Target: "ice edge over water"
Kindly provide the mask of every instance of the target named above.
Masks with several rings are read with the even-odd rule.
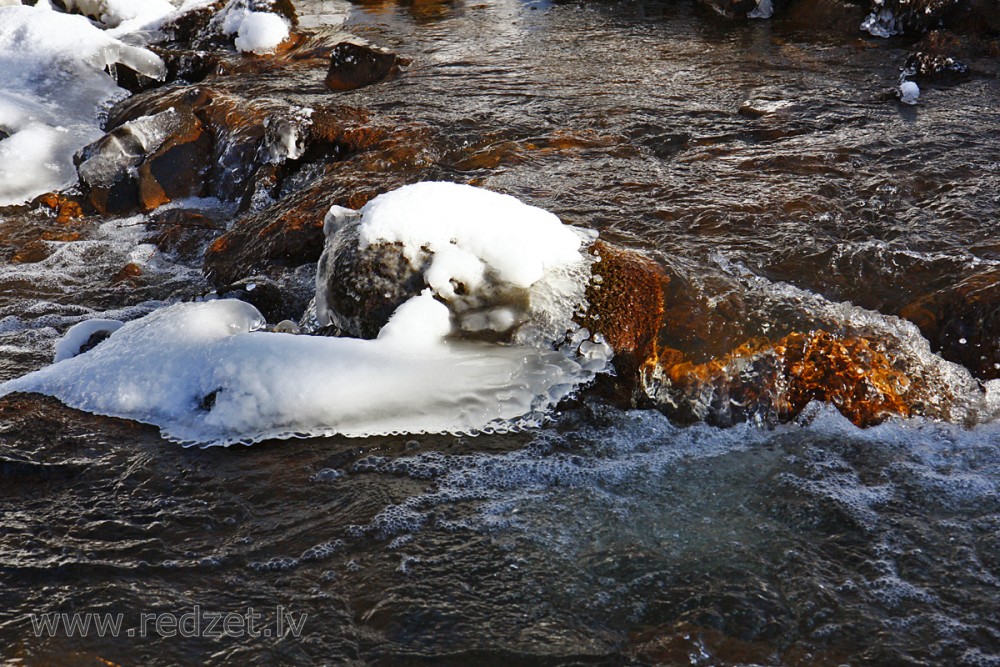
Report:
[[[608,368],[612,350],[571,320],[583,306],[591,259],[581,251],[588,236],[562,224],[556,216],[510,197],[458,184],[429,182],[387,193],[361,214],[372,229],[360,242],[410,243],[422,256],[427,289],[403,302],[373,340],[297,335],[260,331],[266,321],[253,306],[235,299],[176,304],[121,326],[94,349],[72,357],[92,333],[113,329],[101,322],[78,324],[57,346],[57,363],[0,386],[0,396],[18,391],[52,395],[73,408],[157,425],[166,438],[186,444],[226,445],[271,439],[330,435],[363,436],[397,433],[470,433],[512,430],[539,425],[558,402]],[[486,299],[494,287],[514,284],[525,290],[538,321],[526,324],[510,344],[460,339],[463,332],[446,297],[453,296],[452,281],[461,282]]]

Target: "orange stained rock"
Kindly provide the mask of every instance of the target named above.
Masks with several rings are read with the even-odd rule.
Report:
[[[862,337],[840,336],[819,330],[806,333],[792,333],[777,341],[750,340],[725,355],[700,364],[690,362],[676,349],[657,350],[641,367],[644,387],[661,406],[683,418],[693,418],[726,424],[757,418],[785,421],[793,418],[811,401],[816,400],[832,404],[853,423],[859,426],[876,425],[892,415],[909,416],[920,387],[895,365],[887,350],[878,341]]]
[[[135,284],[137,280],[143,273],[142,269],[136,264],[131,262],[127,264],[112,278],[111,283],[116,285],[118,284],[127,282],[131,284]]]
[[[633,374],[640,360],[649,356],[658,331],[661,327],[664,310],[664,287],[670,281],[661,265],[635,251],[598,241],[590,249],[599,259],[591,268],[593,278],[585,294],[590,308],[580,322],[593,332],[602,334],[616,353],[620,372]]]
[[[72,220],[83,217],[84,212],[80,203],[65,196],[57,193],[47,193],[37,198],[38,204],[56,212],[56,221],[60,224],[68,224]]]

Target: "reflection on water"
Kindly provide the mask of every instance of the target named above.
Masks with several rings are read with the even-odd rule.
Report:
[[[811,408],[797,423],[774,429],[677,427],[655,412],[623,412],[594,404],[575,407],[536,432],[478,437],[322,439],[227,450],[181,450],[142,427],[76,414],[44,401],[24,412],[9,408],[0,419],[0,626],[6,658],[28,664],[142,663],[597,664],[997,664],[1000,659],[1000,435],[993,424],[971,429],[914,421],[859,431],[829,409]],[[992,229],[1000,204],[1000,91],[991,70],[956,87],[927,86],[913,110],[881,98],[906,55],[901,45],[834,34],[797,32],[781,22],[725,23],[684,3],[359,3],[346,28],[414,60],[403,77],[341,96],[389,121],[427,125],[435,136],[433,173],[505,191],[659,257],[704,307],[739,316],[706,343],[706,354],[724,352],[753,334],[781,335],[813,317],[858,310],[829,303],[847,301],[891,316],[928,293],[997,267]],[[202,287],[198,274],[155,264],[134,283],[109,282],[137,246],[107,232],[88,246],[66,246],[29,270],[0,272],[0,373],[7,378],[44,363],[52,340],[79,317],[109,311],[123,317]],[[29,612],[122,612],[128,627],[142,612],[271,609],[280,604],[309,616],[301,639],[34,638]],[[309,106],[324,72],[288,74],[293,102]],[[341,4],[302,2],[315,17],[339,15]]]

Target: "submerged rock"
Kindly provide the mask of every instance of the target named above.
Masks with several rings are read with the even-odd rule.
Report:
[[[236,299],[251,304],[261,313],[268,322],[279,323],[292,319],[297,319],[306,308],[308,299],[302,299],[291,293],[272,280],[262,276],[258,276],[245,279],[218,289],[209,298]]]
[[[757,8],[757,0],[699,0],[700,4],[723,16],[732,17],[746,17]]]
[[[69,457],[79,455],[80,436],[100,433],[109,438],[119,438],[124,442],[134,442],[137,435],[155,442],[158,438],[155,428],[133,421],[88,413],[68,407],[55,398],[35,393],[13,393],[0,397],[0,420],[5,426],[5,436],[9,441],[26,443],[25,451],[33,451],[37,443],[46,442],[48,450],[60,456],[64,454]]]
[[[900,315],[916,324],[936,352],[946,359],[962,364],[978,378],[988,380],[1000,378],[1000,339],[995,332],[1000,331],[1000,271],[993,270],[974,275],[953,286],[942,289],[911,303],[902,309]]]
[[[173,254],[185,260],[196,260],[200,258],[205,245],[225,228],[222,223],[207,216],[202,212],[186,209],[171,208],[165,211],[154,213],[146,223],[146,227],[151,233],[147,240],[157,246],[160,251]]]
[[[865,15],[865,11],[858,3],[847,0],[799,0],[790,3],[783,17],[794,27],[806,30],[827,30],[852,35],[856,35]]]
[[[880,423],[892,415],[910,416],[919,385],[898,368],[881,342],[866,338],[837,336],[824,331],[808,333],[793,333],[775,342],[748,342],[722,357],[700,364],[690,363],[678,350],[661,350],[642,368],[644,389],[662,411],[672,418],[684,422],[703,421],[722,426],[748,421],[766,424],[773,424],[794,419],[811,400],[830,403],[856,425],[868,426]]]
[[[349,42],[343,42],[334,47],[331,54],[329,68],[325,81],[326,87],[334,91],[349,91],[384,81],[400,71],[401,67],[409,63],[409,61],[387,51]]]

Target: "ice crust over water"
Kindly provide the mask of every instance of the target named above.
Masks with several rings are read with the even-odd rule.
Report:
[[[99,120],[111,103],[127,95],[103,69],[117,63],[127,66],[146,76],[162,79],[166,68],[160,58],[148,50],[126,44],[98,28],[83,16],[60,13],[40,7],[18,6],[0,7],[0,130],[9,135],[0,142],[0,205],[22,203],[42,193],[72,185],[77,179],[72,157],[77,150],[102,136]]]
[[[71,329],[57,346],[57,363],[0,386],[0,395],[20,390],[51,395],[74,408],[158,425],[165,437],[185,443],[230,445],[269,439],[334,434],[361,436],[394,433],[502,431],[541,424],[548,410],[609,365],[610,347],[585,339],[589,334],[573,327],[558,293],[535,306],[541,310],[558,301],[553,323],[565,315],[558,336],[536,344],[454,340],[455,324],[451,307],[430,286],[400,305],[374,340],[306,336],[260,331],[265,320],[253,306],[234,299],[172,305],[121,326],[93,349],[74,357],[93,332],[113,330],[117,325],[102,321],[84,322]],[[481,201],[500,203],[558,227],[539,232],[550,239],[550,253],[525,252],[526,237],[491,236],[501,246],[481,250],[521,281],[537,266],[544,272],[529,287],[552,284],[565,277],[563,263],[590,268],[581,251],[582,238],[548,213],[487,192]],[[344,209],[330,221],[357,217],[355,212]],[[527,268],[503,255],[527,256]],[[430,190],[465,193],[462,185]],[[447,197],[432,200],[447,212]],[[455,238],[476,238],[453,228]],[[425,229],[432,239],[420,247],[434,245],[434,229]],[[119,223],[132,230],[128,218]],[[553,249],[552,238],[563,243]]]
[[[73,408],[158,425],[166,438],[186,443],[226,445],[278,438],[331,434],[358,436],[404,432],[463,432],[507,429],[540,423],[542,413],[605,366],[605,359],[572,358],[558,351],[477,343],[451,343],[436,335],[447,331],[448,310],[426,293],[402,306],[376,341],[305,336],[257,331],[265,322],[254,306],[233,300],[177,304],[126,324],[93,350],[0,385],[0,394],[22,391],[50,394]]]

